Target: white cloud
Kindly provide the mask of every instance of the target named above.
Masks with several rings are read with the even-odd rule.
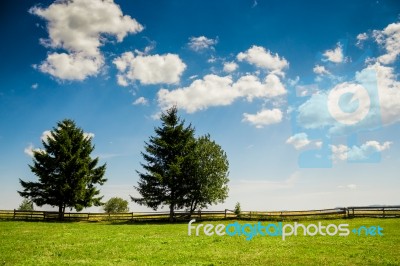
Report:
[[[367,33],[361,33],[357,35],[357,41],[356,46],[357,46],[361,48],[363,44],[363,42],[369,38],[369,37]]]
[[[258,78],[253,75],[249,75],[243,76],[233,85],[233,89],[238,90],[241,97],[246,97],[248,101],[252,101],[254,97],[255,98],[270,98],[286,94],[287,91],[281,82],[278,76],[274,74],[268,74],[265,79],[264,82],[260,82]]]
[[[88,132],[90,133],[84,132],[83,135],[84,138],[86,139],[87,138],[92,139],[96,136],[94,135],[96,134],[92,133]]]
[[[148,100],[147,99],[143,97],[140,97],[136,99],[133,103],[133,105],[146,105],[148,104]]]
[[[234,62],[225,62],[223,68],[224,71],[228,73],[234,72],[238,67],[238,65]]]
[[[378,100],[379,105],[375,107],[375,112],[380,114],[383,125],[387,125],[392,124],[400,121],[400,82],[396,79],[397,75],[395,72],[394,68],[380,65],[379,63],[375,63],[374,65],[370,65],[361,71],[356,73],[356,80],[361,83],[369,84],[378,91]]]
[[[180,88],[170,91],[161,88],[157,94],[159,105],[164,109],[171,107],[172,105],[176,105],[180,108],[185,109],[188,113],[192,113],[201,110],[205,109],[211,106],[223,106],[231,104],[239,95],[239,92],[232,89],[232,79],[230,76],[222,77],[212,74],[210,74],[201,79],[194,80],[188,87]]]
[[[296,150],[298,150],[307,146],[312,142],[308,139],[308,137],[306,133],[299,133],[292,136],[287,139],[286,143],[289,144],[293,145]]]
[[[34,148],[33,144],[29,144],[29,146],[24,149],[24,153],[31,157],[33,157],[33,152]]]
[[[378,57],[378,61],[383,64],[389,64],[394,63],[396,59],[400,53],[400,22],[394,23],[388,25],[385,29],[381,31],[375,30],[373,33],[376,42],[384,47],[387,53],[382,56]]]
[[[389,149],[392,144],[392,142],[387,141],[381,144],[377,141],[367,141],[359,147],[355,145],[351,147],[346,146],[341,144],[336,146],[335,145],[331,145],[332,152],[334,161],[355,160],[364,160],[368,158],[368,156],[375,152],[381,152]]]
[[[43,132],[41,136],[41,140],[47,143],[47,139],[49,138],[53,139],[53,137],[50,130],[47,130]]]
[[[56,1],[47,8],[43,8],[36,6],[30,9],[30,13],[39,16],[47,21],[47,28],[49,35],[49,39],[42,39],[41,43],[47,47],[54,49],[62,49],[67,52],[62,53],[54,52],[49,54],[46,60],[38,67],[42,72],[47,73],[59,79],[72,80],[82,80],[89,76],[96,75],[104,64],[104,60],[99,48],[105,41],[107,36],[115,36],[118,42],[121,42],[127,34],[139,32],[143,30],[143,26],[129,16],[123,14],[119,6],[111,0],[102,1],[94,0],[73,0],[69,1]]]
[[[38,83],[35,83],[31,85],[32,90],[33,89],[37,89],[39,87]]]
[[[121,56],[116,58],[113,62],[119,71],[117,78],[118,84],[122,86],[126,86],[138,79],[143,84],[158,84],[162,83],[171,84],[179,82],[181,76],[186,67],[178,55],[173,54],[157,55],[149,55],[145,56],[141,55],[136,56],[131,52],[124,52]]]
[[[89,76],[95,75],[98,73],[104,62],[103,56],[99,54],[96,56],[87,56],[81,53],[73,53],[69,54],[65,53],[52,53],[48,55],[46,60],[39,66],[39,70],[45,73],[47,73],[57,78],[64,80],[83,80]]]
[[[190,37],[189,40],[189,44],[188,44],[191,49],[197,52],[200,51],[210,49],[214,49],[214,44],[215,46],[218,42],[218,39],[211,39],[204,36],[201,36],[197,37]]]
[[[24,150],[24,153],[33,158],[34,156],[34,152],[46,152],[43,150],[38,148],[34,148],[33,144],[29,144],[28,147],[27,146]]]
[[[339,42],[334,50],[329,50],[325,51],[323,55],[325,56],[325,60],[327,60],[336,63],[340,63],[344,61],[344,58],[342,46]]]
[[[268,50],[263,47],[254,45],[251,48],[244,52],[240,52],[237,56],[238,61],[246,61],[251,64],[255,65],[258,67],[263,68],[271,72],[276,74],[283,75],[283,69],[288,68],[289,64],[285,58],[281,58],[278,54],[273,54]]]
[[[171,107],[172,105],[176,105],[180,108],[185,109],[189,114],[197,111],[206,109],[212,106],[224,106],[232,104],[237,98],[245,98],[249,101],[251,101],[255,98],[269,98],[279,96],[285,94],[286,90],[276,75],[272,74],[267,75],[266,79],[262,82],[255,76],[251,75],[247,75],[240,78],[235,82],[233,81],[231,76],[220,77],[219,75],[210,74],[201,79],[194,80],[188,87],[180,88],[170,91],[162,89],[157,93],[159,105],[164,109]]]
[[[320,141],[311,141],[308,139],[308,135],[306,133],[302,132],[294,135],[290,137],[286,140],[286,144],[294,145],[292,146],[297,150],[299,150],[310,147],[321,148],[323,143]]]
[[[244,117],[242,121],[247,122],[253,125],[257,128],[261,128],[267,125],[274,124],[281,122],[283,117],[282,112],[278,109],[274,109],[270,110],[266,109],[260,111],[255,114],[251,114],[245,113],[243,115]]]
[[[323,66],[317,64],[313,69],[313,72],[319,75],[331,75],[331,73]]]
[[[299,97],[311,96],[311,95],[319,93],[320,90],[318,85],[316,84],[311,84],[307,85],[298,85],[295,87],[296,91],[296,96]]]

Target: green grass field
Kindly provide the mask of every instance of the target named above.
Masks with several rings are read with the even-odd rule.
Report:
[[[244,236],[207,236],[203,234],[197,237],[187,235],[187,223],[177,224],[129,224],[98,222],[85,222],[67,223],[43,222],[0,221],[0,265],[400,265],[400,219],[393,219],[361,218],[345,220],[320,220],[325,225],[332,223],[348,223],[350,229],[364,225],[369,226],[378,225],[384,228],[384,236],[357,236],[351,233],[348,237],[332,236],[293,236],[282,242],[282,237],[258,236],[247,242]],[[222,223],[227,224],[234,221],[209,222],[215,224]],[[300,223],[318,223],[318,221],[308,221]],[[241,224],[254,222],[239,221]]]

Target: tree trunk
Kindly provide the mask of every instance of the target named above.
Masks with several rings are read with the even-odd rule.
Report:
[[[64,218],[64,210],[66,209],[63,209],[63,205],[61,203],[59,206],[59,212],[58,210],[59,214],[59,220],[63,220]]]
[[[193,213],[195,210],[197,206],[197,204],[196,200],[192,200],[189,212],[189,220],[190,220],[193,214]]]
[[[171,203],[170,206],[170,210],[169,221],[172,222],[174,221],[174,203]]]

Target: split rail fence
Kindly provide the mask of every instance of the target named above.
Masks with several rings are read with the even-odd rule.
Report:
[[[288,220],[321,219],[351,218],[362,217],[391,218],[400,218],[400,206],[386,206],[382,207],[353,207],[329,209],[298,211],[273,211],[269,212],[251,211],[243,211],[237,216],[234,211],[226,209],[223,211],[198,211],[193,213],[190,218],[198,220],[211,220],[232,219],[255,220]],[[169,217],[169,212],[142,212],[120,213],[84,213],[68,212],[64,214],[64,220],[79,221],[157,221],[168,221]],[[58,220],[58,212],[44,211],[30,211],[8,210],[0,210],[0,219],[19,220]],[[184,211],[175,211],[175,220],[180,220],[184,221],[189,219],[189,213]]]

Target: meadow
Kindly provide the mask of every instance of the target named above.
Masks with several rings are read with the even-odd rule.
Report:
[[[320,220],[324,225],[331,224],[349,223],[349,228],[364,226],[379,226],[383,228],[384,236],[368,236],[351,234],[345,237],[335,236],[292,236],[283,241],[281,237],[257,236],[247,242],[244,236],[206,236],[202,234],[198,236],[188,236],[188,223],[182,223],[151,223],[81,222],[54,222],[0,221],[0,265],[400,265],[400,219],[358,218],[354,219]],[[235,221],[220,221],[202,222],[214,224],[223,223],[227,225]],[[305,224],[313,223],[318,224],[318,220],[300,222]],[[248,221],[239,221],[240,224],[255,223]]]

